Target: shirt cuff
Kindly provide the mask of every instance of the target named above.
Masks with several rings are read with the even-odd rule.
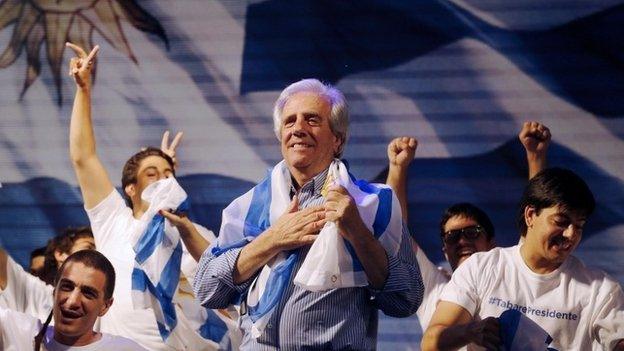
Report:
[[[243,248],[236,248],[227,251],[215,258],[214,267],[211,273],[211,278],[215,278],[221,283],[236,291],[239,295],[245,292],[253,280],[253,277],[246,281],[240,284],[234,284],[233,278],[236,262]],[[205,253],[210,254],[209,250]]]
[[[376,294],[384,293],[406,291],[410,289],[409,280],[414,278],[407,273],[402,265],[402,261],[395,256],[387,256],[388,260],[388,275],[384,284],[381,289],[375,289],[369,285],[368,288],[374,297]]]

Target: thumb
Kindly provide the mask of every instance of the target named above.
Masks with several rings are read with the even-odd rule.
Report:
[[[286,212],[288,213],[292,213],[298,211],[298,196],[295,194],[292,199],[288,207]]]

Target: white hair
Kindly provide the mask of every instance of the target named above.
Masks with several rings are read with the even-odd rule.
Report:
[[[282,111],[289,98],[298,93],[305,92],[315,93],[327,99],[331,106],[330,121],[330,128],[333,134],[343,140],[335,156],[336,158],[341,156],[348,137],[349,114],[346,100],[342,92],[328,84],[324,84],[316,79],[304,79],[290,85],[283,90],[275,103],[273,111],[274,130],[277,137],[281,142]]]

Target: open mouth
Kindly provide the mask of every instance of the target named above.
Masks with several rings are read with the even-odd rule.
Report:
[[[475,253],[475,249],[473,248],[468,247],[464,247],[457,251],[457,256],[461,258],[464,257],[468,257]]]
[[[63,318],[66,319],[73,320],[82,317],[82,313],[75,311],[63,309],[60,310],[60,311]]]
[[[561,236],[557,236],[553,238],[552,238],[549,243],[549,247],[550,247],[558,251],[568,251],[572,249],[573,245],[573,243],[565,238]]]
[[[311,148],[312,146],[311,144],[303,143],[295,143],[291,145],[291,149],[292,148],[296,150],[301,150]]]

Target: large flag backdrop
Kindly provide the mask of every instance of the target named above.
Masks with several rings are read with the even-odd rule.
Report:
[[[29,250],[42,245],[62,227],[88,223],[68,157],[68,126],[74,88],[66,67],[72,53],[63,46],[69,40],[88,48],[100,43],[93,94],[93,114],[99,153],[113,179],[119,179],[124,161],[142,146],[158,145],[164,129],[186,132],[179,154],[179,180],[191,196],[193,218],[213,230],[219,227],[221,209],[263,177],[267,168],[280,161],[279,147],[272,130],[271,108],[281,89],[297,79],[315,77],[334,84],[346,94],[352,111],[351,136],[345,155],[354,174],[366,179],[382,179],[386,167],[386,144],[397,135],[413,135],[421,142],[409,177],[410,229],[435,263],[443,260],[437,226],[441,211],[452,202],[473,201],[493,216],[499,245],[510,246],[519,240],[513,219],[527,173],[523,151],[516,136],[524,120],[539,120],[550,127],[554,138],[549,153],[550,164],[571,168],[584,177],[597,196],[599,207],[585,230],[584,240],[576,253],[590,265],[601,267],[624,283],[624,240],[620,232],[624,229],[624,71],[622,51],[624,39],[619,27],[624,19],[624,2],[612,0],[519,0],[496,2],[479,0],[359,1],[302,0],[298,1],[241,1],[1,0],[0,5],[0,177],[0,244],[23,264],[27,264]],[[396,320],[383,317],[379,336],[381,348],[417,349],[418,331],[416,319]]]

